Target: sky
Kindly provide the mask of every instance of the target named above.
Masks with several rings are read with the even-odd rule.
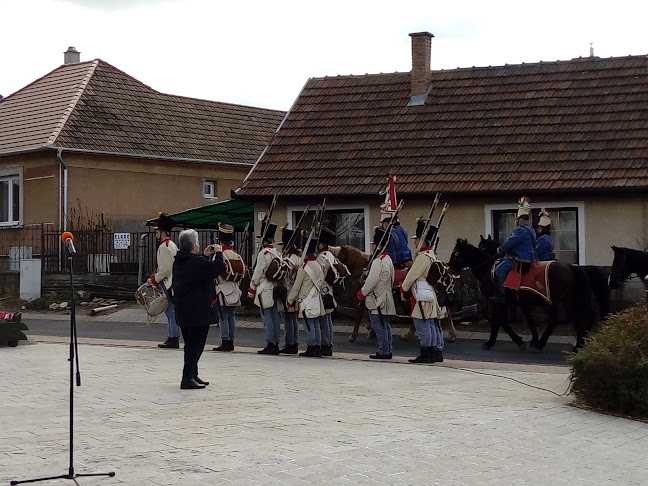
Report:
[[[0,95],[7,96],[63,64],[63,52],[71,45],[81,52],[81,61],[101,59],[158,91],[163,93],[288,111],[309,77],[389,72],[406,72],[411,70],[411,47],[409,33],[426,31],[433,33],[431,64],[433,70],[553,61],[589,56],[591,43],[596,57],[648,55],[648,3],[638,1],[554,0],[537,1],[339,0],[312,1],[252,0],[0,0]]]

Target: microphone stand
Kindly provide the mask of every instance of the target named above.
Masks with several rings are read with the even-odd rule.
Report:
[[[74,246],[66,242],[67,260],[70,278],[71,298],[70,341],[69,354],[69,377],[70,381],[69,398],[69,414],[70,418],[69,433],[70,450],[69,451],[69,465],[68,474],[25,480],[16,481],[16,480],[10,482],[11,486],[20,484],[59,479],[71,479],[76,485],[80,485],[75,479],[79,477],[100,476],[114,477],[116,472],[100,473],[92,473],[80,474],[75,472],[73,462],[73,443],[74,435],[73,431],[74,415],[74,397],[73,393],[74,387],[74,366],[76,362],[76,386],[81,386],[81,380],[79,368],[78,349],[75,306],[75,300],[73,278],[73,257],[75,253]]]

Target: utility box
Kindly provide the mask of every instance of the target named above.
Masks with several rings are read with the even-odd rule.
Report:
[[[22,259],[20,262],[20,299],[27,300],[35,299],[41,297],[41,259]]]

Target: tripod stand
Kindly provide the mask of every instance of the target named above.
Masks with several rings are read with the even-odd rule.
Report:
[[[79,367],[75,307],[75,300],[73,278],[73,258],[76,252],[72,243],[73,237],[71,233],[66,232],[61,235],[67,249],[67,262],[69,270],[71,293],[70,347],[69,348],[69,378],[70,382],[69,397],[69,414],[70,418],[69,433],[69,466],[68,473],[56,476],[45,477],[33,479],[16,481],[11,481],[10,484],[13,485],[58,479],[71,479],[76,485],[80,485],[75,479],[79,477],[98,476],[107,476],[111,477],[115,476],[115,472],[101,473],[92,473],[80,474],[75,472],[73,462],[73,448],[74,430],[73,426],[74,412],[73,402],[74,378],[74,367],[76,362],[76,386],[81,386],[81,380]]]

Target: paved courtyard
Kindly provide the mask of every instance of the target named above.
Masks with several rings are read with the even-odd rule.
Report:
[[[335,359],[259,356],[251,349],[222,354],[207,351],[201,360],[201,377],[212,382],[205,390],[179,390],[182,350],[162,351],[139,342],[116,341],[79,344],[82,386],[75,388],[75,472],[82,473],[115,471],[115,478],[93,477],[77,479],[81,485],[127,484],[132,485],[297,485],[320,484],[343,485],[648,485],[648,425],[570,407],[571,397],[559,396],[567,389],[569,376],[567,367],[553,366],[478,364],[447,360],[441,365],[408,365],[401,362],[372,362],[363,355],[339,354]],[[0,349],[0,483],[67,473],[69,461],[68,407],[68,345],[34,338],[32,343]],[[67,479],[42,484],[74,484]]]

